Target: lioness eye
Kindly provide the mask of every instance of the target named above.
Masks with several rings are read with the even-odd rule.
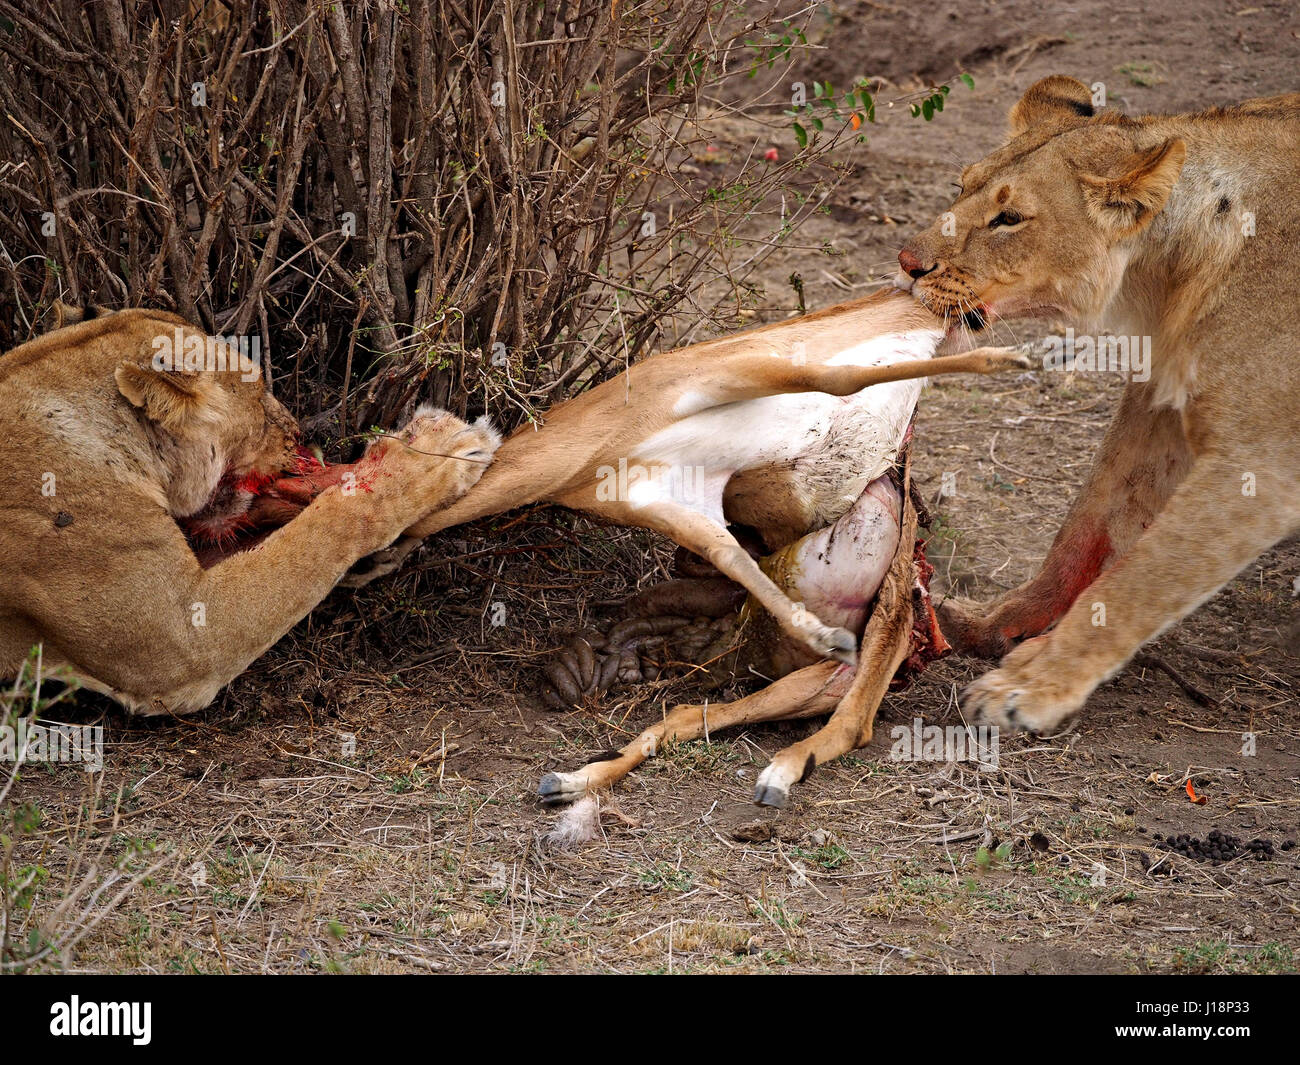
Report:
[[[1013,226],[1018,224],[1024,219],[1014,212],[1008,211],[1003,211],[993,218],[988,224],[988,228],[992,229],[1007,226]]]

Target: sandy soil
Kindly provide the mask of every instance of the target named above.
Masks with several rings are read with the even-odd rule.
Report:
[[[39,803],[45,817],[30,856],[66,877],[77,855],[100,847],[135,870],[162,856],[162,867],[80,943],[71,967],[101,971],[774,971],[989,972],[1294,971],[1300,942],[1297,852],[1280,846],[1300,834],[1300,659],[1284,635],[1296,624],[1300,543],[1276,548],[1151,650],[1216,704],[1199,707],[1163,672],[1132,667],[1098,691],[1078,724],[1053,739],[1004,738],[1000,769],[888,760],[889,730],[898,724],[958,722],[955,694],[981,665],[949,657],[885,703],[873,745],[815,773],[780,816],[748,805],[754,777],[773,751],[806,734],[812,723],[767,726],[678,747],[642,768],[607,800],[596,840],[568,850],[547,838],[559,815],[535,802],[538,777],[616,744],[694,690],[684,679],[644,686],[569,715],[543,712],[533,692],[538,661],[574,627],[665,570],[670,552],[638,533],[598,528],[565,513],[537,511],[455,532],[427,549],[417,567],[360,595],[338,594],[197,718],[139,723],[88,697],[64,717],[108,728],[108,768],[94,797],[74,768],[28,771],[18,798]],[[785,278],[800,272],[810,307],[831,304],[886,276],[902,239],[947,205],[957,168],[998,144],[1008,107],[1035,78],[1058,71],[1106,83],[1111,102],[1130,111],[1187,109],[1296,88],[1300,43],[1290,4],[1188,0],[1148,16],[1148,5],[1009,1],[902,6],[842,3],[818,30],[827,48],[808,78],[883,76],[902,93],[965,68],[976,78],[930,126],[886,111],[851,179],[765,270],[761,320],[790,314],[795,300]],[[931,550],[940,585],[983,598],[1032,574],[1085,473],[1119,391],[1115,377],[1030,372],[1017,379],[939,382],[923,397],[914,459],[927,498],[954,472],[958,493],[938,507]],[[1275,842],[1273,859],[1210,865],[1159,849],[1155,836],[1216,830]],[[754,139],[742,118],[719,124],[719,138]],[[1255,756],[1242,755],[1244,732],[1258,736]],[[504,603],[504,625],[493,626],[492,603]]]

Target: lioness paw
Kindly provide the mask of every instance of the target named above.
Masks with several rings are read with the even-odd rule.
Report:
[[[1009,729],[1042,732],[1051,732],[1083,706],[1093,687],[1090,678],[1078,679],[1070,670],[1051,660],[1049,637],[1040,637],[1022,645],[1005,658],[1000,668],[986,673],[971,683],[963,694],[962,705],[979,722]]]

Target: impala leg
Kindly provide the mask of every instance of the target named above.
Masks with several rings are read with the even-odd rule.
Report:
[[[585,505],[589,512],[623,524],[638,525],[658,531],[706,560],[727,577],[741,584],[790,636],[802,642],[816,654],[853,665],[856,658],[856,641],[853,634],[842,628],[828,626],[802,604],[793,602],[762,570],[758,564],[726,528],[707,515],[672,500],[661,500],[638,507],[624,503],[580,504],[567,499],[560,500],[567,505]]]
[[[806,778],[815,768],[871,741],[875,716],[890,682],[909,652],[913,617],[911,592],[914,579],[913,557],[916,537],[917,515],[905,490],[905,508],[899,545],[864,633],[853,683],[825,726],[811,736],[780,751],[756,781],[754,800],[757,804],[781,808],[787,806],[791,785]]]
[[[766,721],[802,718],[826,713],[850,691],[851,668],[824,660],[779,679],[760,691],[732,703],[678,705],[659,722],[645,730],[612,758],[592,762],[575,772],[546,774],[539,784],[539,796],[549,805],[577,800],[592,790],[610,787],[647,759],[654,756],[665,743],[697,739],[708,733],[738,726]]]
[[[845,397],[878,384],[961,373],[986,375],[1034,368],[1034,363],[1025,349],[1017,348],[983,347],[961,354],[936,357],[924,357],[872,366],[812,364],[788,358],[772,358],[771,349],[760,346],[752,350],[724,355],[715,366],[716,378],[703,386],[714,403],[736,402],[775,394],[812,391]]]

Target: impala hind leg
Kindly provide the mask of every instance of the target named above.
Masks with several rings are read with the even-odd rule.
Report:
[[[610,758],[592,762],[575,772],[546,774],[539,784],[539,796],[546,804],[557,804],[576,800],[593,790],[610,787],[647,759],[654,756],[665,743],[698,739],[707,734],[736,726],[774,720],[796,719],[826,713],[849,692],[853,672],[850,668],[831,662],[819,662],[779,679],[760,691],[732,703],[679,705]]]
[[[591,512],[624,524],[639,525],[662,533],[709,562],[723,574],[742,585],[790,636],[801,641],[815,653],[851,665],[856,661],[856,638],[845,629],[827,625],[800,603],[792,602],[726,528],[705,514],[670,500],[661,500],[638,507],[623,503],[606,503],[594,508],[585,499],[582,504]]]
[[[826,725],[811,736],[780,751],[756,781],[754,800],[756,804],[782,808],[787,805],[791,786],[807,777],[815,767],[868,743],[872,737],[875,715],[894,675],[909,653],[913,618],[911,590],[915,578],[913,560],[917,521],[916,511],[908,499],[898,548],[864,633],[855,678]]]

